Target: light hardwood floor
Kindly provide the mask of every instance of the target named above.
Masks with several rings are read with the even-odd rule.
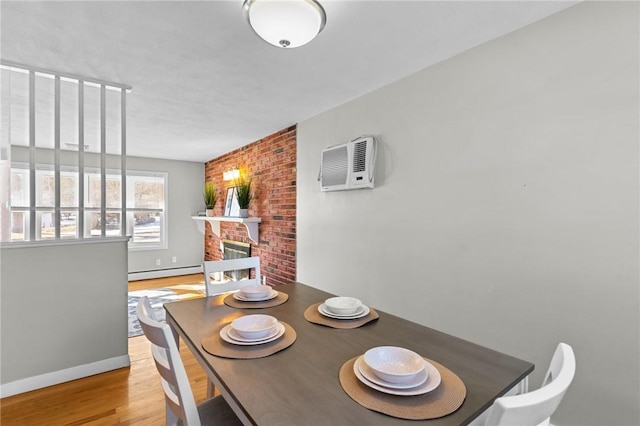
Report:
[[[0,399],[0,425],[5,426],[107,425],[165,425],[164,397],[160,383],[160,379],[154,364],[147,339],[143,336],[128,338],[131,367],[117,370],[6,398]],[[206,398],[207,377],[184,344],[180,344],[181,354],[197,403]],[[181,284],[204,283],[203,274],[196,274],[175,277],[129,282],[129,290],[137,290],[170,286]]]

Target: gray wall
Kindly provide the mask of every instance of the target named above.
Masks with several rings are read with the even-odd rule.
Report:
[[[204,163],[152,159],[137,157],[127,157],[127,166],[128,170],[145,171],[160,171],[168,173],[168,200],[166,200],[168,220],[168,249],[136,251],[129,251],[129,272],[151,271],[161,269],[180,267],[200,266],[203,260],[204,252],[204,235],[199,232],[195,222],[190,218],[199,211],[204,211],[205,207],[203,201],[204,171]],[[177,259],[176,264],[171,262],[174,255]],[[161,266],[156,265],[157,258],[161,260]]]
[[[0,382],[3,386],[9,383],[22,389],[32,383],[47,385],[59,382],[58,378],[76,378],[74,368],[81,373],[88,371],[96,374],[95,368],[105,371],[103,363],[110,363],[125,358],[128,365],[127,326],[127,241],[123,237],[114,239],[81,243],[44,244],[39,246],[0,248],[1,269],[0,278],[0,328],[1,332],[0,367]],[[101,367],[86,367],[97,362]],[[54,378],[41,378],[52,373]]]
[[[639,117],[639,4],[635,2],[586,2],[479,47],[304,122],[298,126],[298,281],[339,294],[358,296],[374,307],[536,363],[530,385],[538,387],[558,341],[572,345],[577,355],[577,376],[552,422],[558,425],[639,425],[639,200],[638,165]],[[317,179],[321,149],[366,134],[376,135],[381,143],[376,172],[377,187],[373,190],[321,193]]]

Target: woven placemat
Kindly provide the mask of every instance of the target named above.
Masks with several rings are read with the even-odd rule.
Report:
[[[295,342],[297,335],[294,329],[286,323],[280,322],[285,326],[285,331],[283,336],[272,342],[256,345],[241,346],[226,342],[220,336],[220,330],[230,323],[222,324],[214,329],[211,334],[202,339],[202,347],[209,353],[213,355],[226,358],[245,359],[253,359],[265,357],[271,355],[289,347]]]
[[[339,380],[344,391],[357,403],[371,410],[402,419],[415,420],[423,420],[439,418],[455,412],[462,404],[466,396],[466,388],[461,379],[447,368],[436,362],[425,358],[429,362],[437,368],[441,375],[441,383],[436,389],[426,394],[414,396],[401,396],[388,394],[372,389],[361,382],[355,375],[353,368],[358,356],[344,363],[339,372]]]
[[[282,304],[286,302],[289,298],[288,294],[282,292],[278,292],[278,295],[274,298],[269,300],[252,302],[253,301],[241,301],[234,298],[232,293],[224,298],[224,303],[227,305],[235,308],[244,309],[252,309],[269,308],[277,306]]]
[[[318,307],[323,303],[316,303],[307,308],[304,313],[304,317],[307,321],[318,324],[340,329],[351,329],[360,327],[370,322],[379,318],[379,314],[373,308],[369,308],[370,312],[364,317],[356,319],[335,319],[324,316],[318,311]]]

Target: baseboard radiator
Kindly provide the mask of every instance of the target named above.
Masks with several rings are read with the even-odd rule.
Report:
[[[196,265],[198,266],[193,266],[174,268],[170,268],[157,270],[132,272],[128,273],[128,280],[131,281],[175,276],[193,274],[202,273],[202,265]]]

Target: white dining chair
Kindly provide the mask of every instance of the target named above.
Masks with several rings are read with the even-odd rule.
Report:
[[[486,420],[483,426],[540,426],[549,424],[550,417],[556,410],[564,396],[574,377],[576,366],[574,353],[571,347],[564,343],[559,343],[553,356],[541,387],[537,390],[518,395],[497,398],[486,413]]]
[[[211,296],[232,291],[238,290],[243,287],[248,285],[261,283],[260,262],[259,257],[248,257],[246,258],[233,259],[214,261],[207,261],[203,262],[203,269],[205,280],[206,296]],[[224,279],[224,273],[230,271],[242,270],[244,269],[255,269],[255,274],[254,278],[240,280],[236,281]],[[217,274],[221,280],[216,281],[212,278]]]
[[[157,369],[160,374],[162,387],[165,395],[166,424],[171,426],[178,425],[190,426],[211,425],[242,425],[240,421],[221,395],[211,398],[200,404],[196,405],[186,372],[174,337],[168,324],[156,320],[151,307],[148,297],[144,296],[140,300],[136,308],[136,313],[146,338],[151,342],[151,350]]]

